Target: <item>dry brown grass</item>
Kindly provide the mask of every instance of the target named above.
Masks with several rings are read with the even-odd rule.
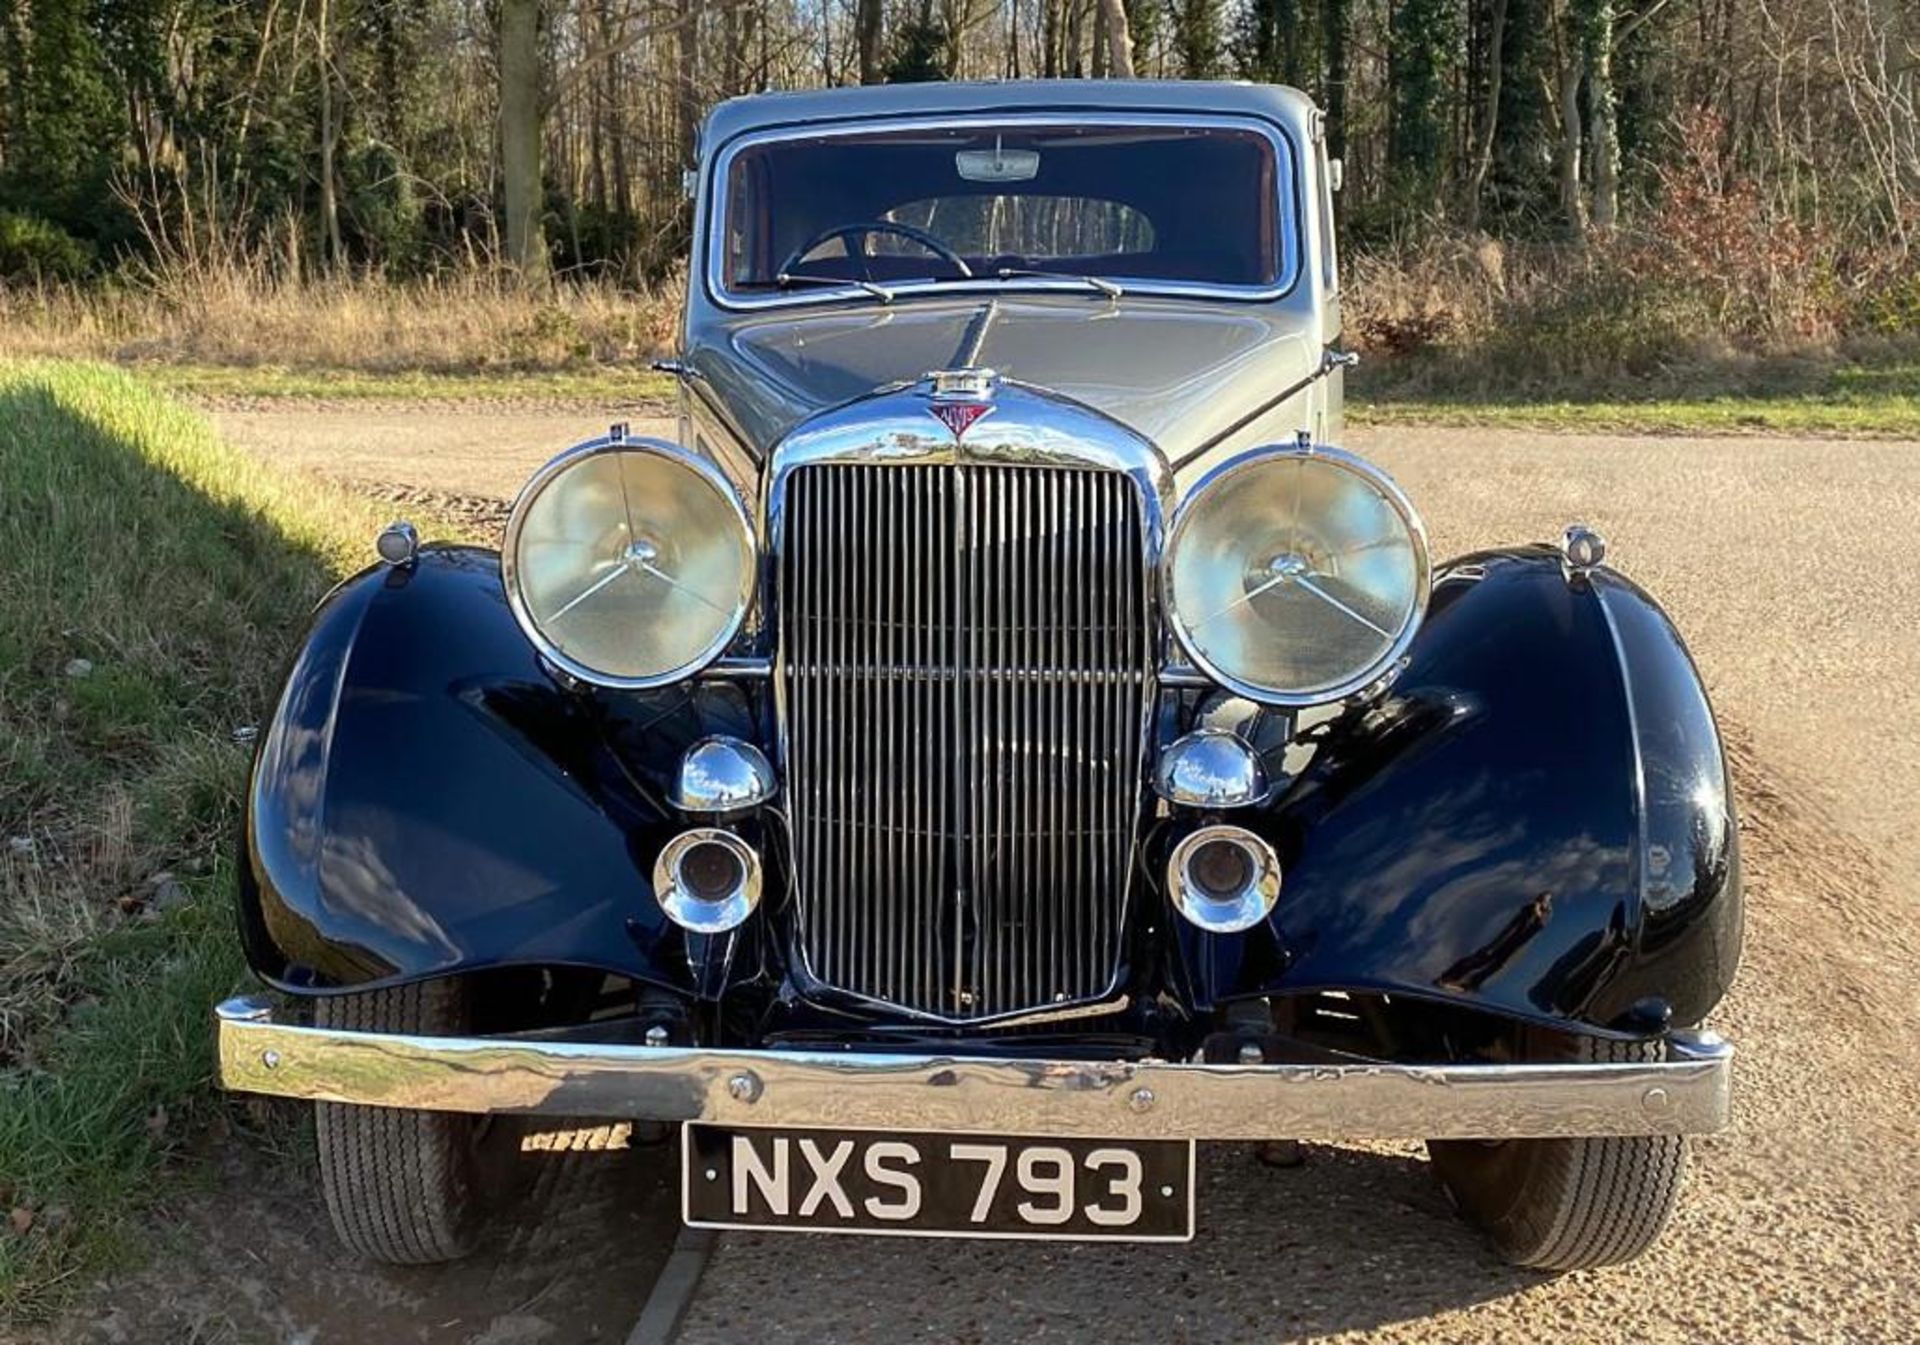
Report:
[[[1761,305],[1752,300],[1763,284],[1740,273],[1707,274],[1676,247],[1626,237],[1584,248],[1553,244],[1505,245],[1483,237],[1454,236],[1356,255],[1349,262],[1344,289],[1346,340],[1369,357],[1351,391],[1363,401],[1573,402],[1853,396],[1866,392],[1910,397],[1920,382],[1920,330],[1891,309],[1901,291],[1839,290],[1831,264],[1815,257],[1797,273],[1767,279],[1776,297]],[[1920,294],[1920,269],[1907,284]]]
[[[238,265],[157,269],[102,287],[0,286],[0,356],[91,358],[121,362],[456,374],[510,371],[543,372],[642,363],[673,344],[681,282],[671,277],[649,292],[598,282],[562,282],[542,291],[525,289],[495,271],[471,270],[428,281],[398,283],[373,274],[301,283],[279,278],[262,266]]]

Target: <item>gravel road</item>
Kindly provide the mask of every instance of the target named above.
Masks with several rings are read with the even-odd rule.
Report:
[[[1733,748],[1749,886],[1746,965],[1716,1024],[1740,1045],[1734,1129],[1697,1145],[1690,1186],[1675,1224],[1653,1255],[1628,1268],[1549,1279],[1505,1269],[1451,1216],[1417,1146],[1312,1150],[1301,1169],[1266,1169],[1237,1147],[1204,1154],[1199,1238],[1175,1250],[729,1235],[722,1239],[682,1334],[687,1342],[1078,1340],[1180,1342],[1309,1339],[1408,1341],[1920,1341],[1920,904],[1920,571],[1911,522],[1920,512],[1920,444],[1572,436],[1432,429],[1353,434],[1350,445],[1391,469],[1424,512],[1440,557],[1493,543],[1546,538],[1580,518],[1609,537],[1612,561],[1663,600],[1692,645]],[[227,433],[273,457],[363,484],[466,501],[483,517],[552,451],[604,428],[608,415],[360,410],[220,412]]]

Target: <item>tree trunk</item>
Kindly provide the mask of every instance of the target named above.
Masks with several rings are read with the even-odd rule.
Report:
[[[1477,153],[1467,194],[1467,216],[1469,229],[1478,229],[1482,209],[1484,188],[1493,161],[1498,132],[1504,65],[1503,53],[1509,0],[1493,0],[1493,4],[1486,47],[1487,70],[1485,107]]]
[[[1351,0],[1323,0],[1322,13],[1326,68],[1325,91],[1326,141],[1330,159],[1344,159],[1347,147],[1346,110],[1349,74],[1348,47]]]
[[[1615,98],[1612,77],[1612,51],[1615,35],[1615,13],[1613,0],[1583,0],[1582,44],[1587,90],[1587,108],[1591,185],[1591,227],[1601,235],[1611,231],[1616,222],[1618,165]]]
[[[333,98],[334,68],[331,38],[331,13],[329,0],[320,0],[318,10],[318,61],[320,78],[321,146],[320,204],[328,268],[338,268],[344,260],[344,250],[339,222],[335,163],[339,130]]]
[[[1107,42],[1108,68],[1111,78],[1134,79],[1133,46],[1124,0],[1099,0]]]
[[[1448,0],[1402,0],[1392,8],[1388,36],[1388,181],[1391,210],[1405,222],[1435,213],[1441,204],[1442,170],[1446,156],[1448,128],[1442,119],[1447,107],[1452,10]]]
[[[677,119],[679,127],[679,169],[693,168],[697,159],[697,143],[701,106],[698,78],[699,5],[687,3],[681,7],[676,30],[677,64]]]
[[[539,43],[539,0],[499,0],[499,45],[501,152],[508,261],[529,284],[545,283],[549,265],[542,224],[541,113],[541,77]]]
[[[860,81],[864,86],[883,82],[884,72],[880,56],[883,6],[881,0],[858,0],[855,19],[855,34],[858,57]]]
[[[1583,135],[1579,104],[1579,93],[1582,71],[1576,15],[1568,14],[1566,22],[1558,26],[1559,46],[1557,102],[1561,141],[1558,168],[1559,205],[1569,233],[1576,238],[1583,238],[1586,230],[1586,216],[1580,188]]]

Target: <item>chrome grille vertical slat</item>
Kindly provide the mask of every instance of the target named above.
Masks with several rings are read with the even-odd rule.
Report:
[[[798,932],[807,966],[818,983],[949,1019],[978,1019],[1096,998],[1109,991],[1120,964],[1121,925],[1140,801],[1140,760],[1151,688],[1142,502],[1132,477],[1091,467],[837,463],[794,468],[787,480],[781,542],[782,715],[793,836]]]

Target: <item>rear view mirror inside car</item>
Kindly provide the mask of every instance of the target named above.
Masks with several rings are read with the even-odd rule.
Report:
[[[955,155],[957,171],[964,180],[977,182],[1015,182],[1032,180],[1037,174],[1040,162],[1040,152],[1030,149],[1004,149],[997,137],[993,150],[960,150]]]

